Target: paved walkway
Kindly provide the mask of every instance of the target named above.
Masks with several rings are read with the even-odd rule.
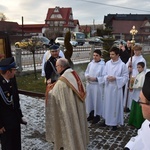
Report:
[[[23,111],[28,120],[29,123],[28,123],[27,127],[22,126],[22,132],[23,150],[51,150],[53,149],[53,145],[45,141],[45,107],[44,100],[29,97],[22,95],[20,95],[21,99],[21,103]],[[98,124],[94,125],[88,124],[89,128],[90,142],[87,149],[90,150],[122,150],[124,146],[129,140],[132,136],[136,135],[137,131],[136,129],[131,129],[131,127],[127,125],[128,118],[129,114],[125,112],[125,125],[120,127],[117,131],[112,131],[110,127],[100,127],[99,125],[100,121]]]
[[[90,143],[88,147],[88,150],[123,150],[124,147],[131,137],[136,135],[137,133],[137,129],[134,129],[129,126],[128,126],[127,122],[128,122],[129,113],[126,113],[124,114],[125,122],[124,126],[121,126],[117,129],[119,130],[113,131],[112,132],[111,127],[100,127],[99,124],[93,125],[89,124],[90,139]]]
[[[53,144],[49,143],[45,140],[45,104],[43,99],[28,97],[30,96],[21,95],[20,93],[21,105],[24,114],[28,121],[28,125],[26,126],[21,125],[22,129],[22,150],[53,150]],[[125,125],[120,127],[119,127],[117,131],[112,131],[110,127],[100,127],[99,125],[100,121],[98,124],[94,125],[88,124],[89,130],[90,142],[88,146],[87,150],[123,150],[124,145],[128,142],[131,137],[137,134],[137,130],[135,129],[131,129],[131,127],[127,125],[128,118],[129,114],[126,113],[124,116],[125,120]]]

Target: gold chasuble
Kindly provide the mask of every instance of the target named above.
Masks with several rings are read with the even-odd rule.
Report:
[[[58,80],[54,86],[49,92],[48,94],[48,98],[46,108],[46,140],[51,143],[54,142],[54,150],[58,150],[62,147],[66,150],[85,150],[87,149],[87,145],[89,141],[89,137],[87,123],[87,119],[85,107],[85,89],[83,84],[76,72],[71,69],[67,69]]]

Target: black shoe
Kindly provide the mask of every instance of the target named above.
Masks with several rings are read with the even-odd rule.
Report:
[[[128,112],[126,113],[130,112],[130,109],[129,108],[124,108],[124,112]]]
[[[107,125],[106,126],[105,121],[101,122],[103,123],[100,123],[100,127],[106,127]]]
[[[131,150],[129,148],[125,147],[124,150]]]
[[[90,121],[94,119],[94,111],[93,109],[90,113],[88,119],[87,117],[87,121]]]
[[[23,117],[20,122],[21,124],[26,125],[27,125],[27,122]]]
[[[117,126],[112,126],[112,131],[116,131],[117,130]]]
[[[92,123],[93,124],[95,124],[99,122],[100,120],[100,116],[98,115],[96,115],[93,120]]]
[[[90,115],[87,119],[87,121],[89,121],[93,120],[93,117],[91,116]]]

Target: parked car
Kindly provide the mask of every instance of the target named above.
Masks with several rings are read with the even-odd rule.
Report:
[[[58,37],[55,39],[55,43],[57,43],[63,46],[64,46],[64,37]]]
[[[37,39],[41,41],[42,43],[42,47],[44,48],[48,48],[50,45],[50,40],[48,38],[41,36],[34,36],[30,37],[33,39]]]
[[[101,38],[97,37],[92,37],[88,39],[89,44],[92,45],[102,45],[103,44],[103,40],[102,42]]]
[[[62,37],[58,37],[55,39],[55,43],[57,43],[63,46],[64,46],[64,39],[66,38]],[[71,40],[70,42],[73,47],[76,47],[78,44],[78,42]]]
[[[15,45],[16,48],[22,48],[26,49],[32,46],[34,45],[32,44],[34,44],[32,39],[28,38],[26,38],[20,41],[21,42],[16,42]],[[38,48],[41,47],[42,43],[41,41],[37,41],[36,45]]]
[[[121,39],[114,41],[113,43],[117,45],[121,44],[126,45],[126,41],[125,41]]]
[[[73,47],[76,47],[78,44],[78,42],[71,40],[70,42]]]
[[[113,42],[113,46],[120,48],[120,44],[124,45],[125,46],[126,45],[126,41],[125,41],[121,39],[117,40]]]

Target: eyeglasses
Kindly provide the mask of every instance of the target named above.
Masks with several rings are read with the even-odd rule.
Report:
[[[59,52],[57,50],[55,51],[49,51],[53,53],[55,52]]]
[[[58,66],[55,66],[56,68],[61,65],[56,65]]]
[[[139,99],[137,103],[146,105],[150,105],[150,102],[142,102],[140,98]]]

